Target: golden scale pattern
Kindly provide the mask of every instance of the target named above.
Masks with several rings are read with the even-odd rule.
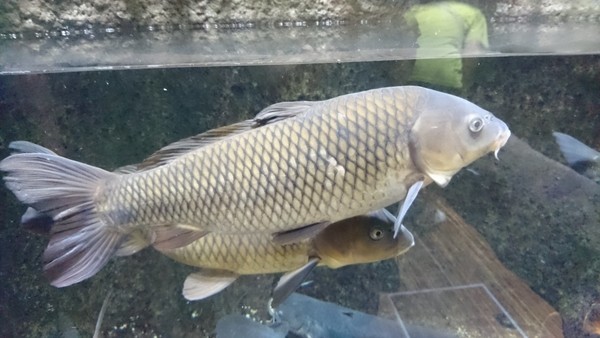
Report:
[[[367,209],[374,197],[364,193],[382,182],[388,170],[403,171],[410,161],[406,147],[407,129],[413,122],[412,109],[408,109],[407,102],[416,100],[400,89],[387,88],[349,95],[326,101],[301,119],[288,119],[211,145],[157,169],[126,176],[108,185],[103,196],[106,203],[98,208],[105,211],[112,224],[162,225],[183,224],[197,226],[202,229],[226,233],[245,232],[273,232],[292,229],[305,225],[307,220],[318,222],[327,215],[338,215],[349,210]]]
[[[272,273],[293,270],[303,265],[308,261],[309,247],[308,241],[281,246],[273,243],[269,235],[261,234],[251,234],[246,236],[218,234],[208,234],[190,245],[164,253],[179,261],[192,266],[197,265],[204,268],[219,269],[234,271],[240,274]]]

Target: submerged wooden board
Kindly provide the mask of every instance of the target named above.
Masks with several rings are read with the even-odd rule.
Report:
[[[420,237],[416,237],[416,245],[405,255],[398,258],[401,286],[399,292],[381,294],[379,314],[386,317],[399,319],[406,325],[417,325],[430,327],[462,337],[562,337],[562,322],[559,313],[536,294],[517,276],[501,264],[491,248],[478,232],[461,218],[443,199],[427,194],[427,199],[430,206],[446,217]]]

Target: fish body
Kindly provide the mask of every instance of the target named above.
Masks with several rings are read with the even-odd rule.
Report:
[[[227,138],[180,157],[168,164],[152,170],[107,180],[99,192],[96,201],[96,209],[107,218],[107,223],[128,227],[162,224],[180,224],[206,231],[225,233],[254,232],[271,233],[288,230],[325,221],[333,222],[381,208],[403,199],[409,186],[420,178],[429,174],[415,163],[419,150],[415,149],[412,155],[410,147],[413,128],[427,110],[443,108],[428,106],[440,96],[472,110],[477,107],[463,100],[446,94],[415,87],[395,87],[352,94],[325,101],[307,104],[303,112],[293,117]],[[437,174],[443,182],[466,164],[460,162],[458,166]],[[490,147],[499,136],[500,129],[507,130],[504,124],[497,120],[498,130],[486,146],[483,153],[491,151]],[[440,137],[447,136],[449,131],[441,130],[437,138],[426,142],[440,142]],[[450,121],[454,118],[453,113],[435,112],[447,115]],[[452,127],[448,124],[438,128],[445,129]]]
[[[368,94],[354,95],[313,105],[300,115],[235,136],[202,148],[154,170],[113,179],[105,185],[97,202],[98,209],[109,218],[110,223],[131,227],[164,223],[189,225],[198,229],[223,233],[274,233],[326,221],[333,222],[376,209],[401,200],[406,193],[406,187],[422,176],[410,159],[408,144],[408,133],[403,132],[413,120],[413,113],[403,102],[414,98],[409,93],[390,91],[379,91]]]
[[[444,187],[456,172],[485,154],[499,151],[511,134],[506,124],[478,106],[455,96],[419,87],[383,88],[341,96],[329,100],[314,102],[284,102],[267,107],[255,119],[256,123],[266,125],[247,130],[192,149],[155,168],[123,175],[110,172],[51,154],[14,154],[0,162],[6,184],[23,203],[53,218],[52,236],[44,255],[45,269],[54,286],[66,286],[93,276],[116,252],[132,252],[149,243],[162,250],[182,247],[212,232],[222,234],[289,234],[292,242],[310,237],[332,223],[376,210],[404,199],[412,187],[411,202],[421,187],[433,182]]]
[[[372,212],[371,214],[357,216],[331,224],[313,238],[306,239],[299,242],[281,245],[274,243],[270,235],[258,233],[254,234],[228,234],[210,233],[188,245],[170,250],[163,250],[162,253],[175,260],[189,265],[203,268],[225,270],[241,275],[286,272],[302,267],[313,257],[318,257],[321,265],[336,268],[348,265],[373,262],[395,257],[405,252],[414,245],[413,235],[405,228],[399,237],[393,238],[392,226],[394,220],[389,221]]]
[[[285,272],[273,294],[273,306],[277,306],[292,292],[297,288],[313,268],[320,265],[335,269],[343,266],[380,261],[398,256],[409,250],[414,244],[414,237],[404,226],[399,236],[394,236],[393,225],[396,219],[386,209],[363,215],[357,216],[331,224],[314,237],[296,243],[282,244],[274,243],[269,234],[226,234],[210,233],[188,245],[170,250],[162,250],[163,254],[182,263],[202,268],[200,272],[189,275],[184,284],[183,295],[189,300],[203,299],[220,291],[235,281],[239,275],[246,275]]]
[[[571,136],[560,132],[553,132],[553,136],[554,136],[562,154],[570,167],[579,173],[600,184],[600,152],[588,146]]]

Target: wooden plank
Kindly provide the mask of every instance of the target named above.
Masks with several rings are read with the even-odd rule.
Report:
[[[428,205],[444,214],[445,218],[420,237],[416,237],[416,245],[405,255],[397,259],[400,272],[401,288],[395,293],[380,295],[380,315],[401,320],[407,325],[418,325],[432,327],[456,334],[460,337],[563,337],[560,314],[536,294],[517,276],[501,264],[488,244],[476,230],[462,219],[442,198],[425,193]]]

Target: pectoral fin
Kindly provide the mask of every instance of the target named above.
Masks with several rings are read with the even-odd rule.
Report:
[[[395,224],[396,220],[396,217],[386,209],[384,208],[371,212],[368,213],[367,216],[372,217],[374,217],[380,220],[384,223]]]
[[[166,251],[185,246],[204,236],[209,233],[206,231],[202,231],[194,227],[179,224],[175,225],[169,225],[155,228],[155,236],[152,244],[154,248],[160,251]]]
[[[429,177],[439,186],[443,188],[447,186],[451,180],[452,179],[452,175],[438,174],[428,174]]]
[[[311,271],[317,266],[321,259],[314,257],[309,260],[305,265],[300,268],[293,271],[287,273],[282,276],[278,282],[273,292],[272,300],[271,305],[274,308],[278,307],[284,301],[288,298],[290,294],[294,292],[306,278]]]
[[[291,230],[277,233],[273,237],[273,241],[275,244],[282,245],[297,243],[301,241],[315,236],[328,226],[331,222],[319,222],[321,223],[316,223],[305,226]]]
[[[404,200],[399,210],[398,215],[394,224],[394,238],[396,238],[398,233],[402,226],[402,222],[408,210],[418,195],[419,190],[420,190],[424,183],[425,182],[421,180],[416,182],[410,187]]]
[[[220,270],[203,270],[189,275],[184,282],[182,293],[186,299],[191,301],[204,299],[221,291],[234,282],[238,277],[236,273]]]

